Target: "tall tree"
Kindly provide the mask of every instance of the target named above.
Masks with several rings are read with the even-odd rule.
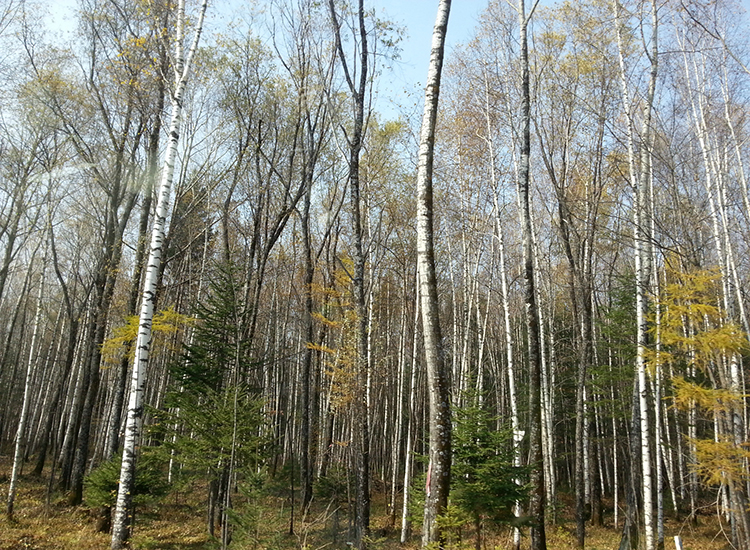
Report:
[[[335,65],[338,54],[330,48],[330,36],[316,32],[316,24],[321,15],[328,15],[317,4],[308,0],[296,0],[281,10],[280,19],[288,26],[289,42],[285,44],[287,52],[282,61],[297,94],[297,115],[300,121],[300,133],[298,141],[300,162],[299,175],[305,190],[299,215],[302,232],[302,248],[304,276],[304,317],[302,331],[305,345],[301,376],[300,472],[303,509],[307,509],[312,499],[317,442],[317,404],[319,389],[315,383],[317,376],[314,370],[315,349],[315,310],[313,286],[317,264],[328,240],[333,219],[327,215],[322,240],[316,247],[313,231],[314,224],[311,212],[313,205],[313,185],[319,178],[321,159],[325,154],[330,135],[331,126],[330,105],[325,96],[330,94]]]
[[[417,182],[417,255],[420,296],[429,401],[429,460],[422,539],[423,548],[435,543],[443,544],[443,538],[438,519],[447,506],[450,487],[451,465],[451,421],[449,380],[445,362],[445,352],[440,322],[434,242],[433,175],[436,124],[447,27],[451,4],[451,0],[440,0],[433,32],[430,62],[425,93],[425,102],[420,135]]]
[[[541,351],[540,319],[537,298],[531,211],[530,184],[531,179],[530,164],[531,140],[531,101],[528,44],[528,25],[539,0],[536,0],[527,17],[525,4],[525,0],[519,0],[518,9],[520,40],[521,90],[521,109],[520,120],[521,128],[518,177],[517,184],[520,202],[520,212],[522,231],[523,251],[524,310],[528,341],[529,395],[529,460],[531,468],[531,490],[529,504],[529,514],[532,519],[531,536],[531,550],[546,550],[545,511],[545,492],[542,443],[541,371]]]
[[[44,280],[46,264],[46,246],[42,264],[42,270],[39,276],[39,284],[33,327],[32,337],[29,349],[29,355],[26,364],[26,370],[22,403],[16,438],[14,455],[7,500],[6,515],[9,521],[14,520],[14,506],[16,494],[17,482],[28,438],[26,433],[29,414],[29,405],[31,398],[33,375],[34,369],[38,362],[38,357],[43,298],[44,292]],[[34,263],[33,257],[29,265],[29,270],[33,269]],[[46,233],[43,231],[43,240]]]
[[[606,117],[614,102],[615,63],[612,56],[614,43],[607,35],[610,27],[598,23],[606,6],[599,4],[569,4],[563,6],[547,20],[546,31],[542,33],[537,56],[554,59],[559,69],[546,75],[539,83],[538,116],[535,125],[542,159],[557,201],[557,230],[569,269],[569,294],[573,320],[577,328],[575,336],[576,355],[575,494],[576,533],[578,547],[584,548],[588,488],[597,485],[591,481],[590,468],[585,468],[589,446],[585,397],[593,394],[587,382],[594,358],[594,272],[596,245],[599,235],[602,198],[605,189]],[[580,44],[572,38],[582,27],[592,34],[592,42]],[[596,502],[591,502],[592,517],[598,508]]]
[[[370,432],[367,396],[367,383],[369,375],[368,348],[369,344],[365,270],[365,251],[360,179],[360,158],[366,126],[365,115],[369,75],[370,53],[368,49],[368,33],[365,20],[364,0],[359,0],[356,12],[358,59],[350,66],[343,48],[339,18],[333,0],[329,0],[328,4],[333,28],[335,45],[353,104],[353,126],[350,134],[346,136],[349,150],[348,159],[348,181],[354,241],[352,282],[357,316],[356,333],[356,387],[354,400],[357,458],[357,471],[355,517],[355,543],[357,548],[363,548],[369,531],[370,513]]]
[[[135,479],[136,448],[140,437],[143,412],[143,395],[151,341],[151,327],[154,313],[157,285],[161,265],[163,241],[179,139],[184,96],[193,58],[198,47],[208,0],[202,1],[193,40],[185,57],[183,44],[186,20],[185,0],[180,0],[177,6],[177,17],[174,62],[174,88],[171,92],[172,115],[169,130],[169,140],[163,165],[146,273],[143,290],[138,334],[130,388],[122,462],[111,545],[112,550],[120,550],[127,543],[132,527],[132,495]]]
[[[643,102],[642,126],[640,130],[641,143],[636,143],[636,116],[627,79],[625,32],[625,14],[620,0],[613,0],[619,55],[623,108],[625,112],[629,177],[633,195],[633,225],[636,295],[637,352],[636,359],[636,389],[637,403],[632,410],[637,411],[638,431],[640,438],[638,449],[640,460],[634,460],[640,467],[642,508],[645,544],[646,550],[652,550],[655,546],[653,519],[654,519],[652,469],[650,442],[649,406],[646,367],[646,350],[648,334],[647,317],[649,297],[650,257],[648,246],[649,210],[648,192],[652,169],[653,139],[652,116],[658,72],[658,26],[657,1],[651,3],[651,26],[652,32],[650,48],[646,50],[650,71],[648,87]],[[637,537],[632,536],[636,512],[629,503],[629,509],[621,547],[629,544],[632,549],[637,546]],[[637,419],[634,413],[633,423]]]

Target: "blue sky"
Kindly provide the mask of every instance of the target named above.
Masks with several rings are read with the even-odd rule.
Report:
[[[422,101],[422,86],[425,80],[429,63],[431,36],[437,10],[437,0],[365,0],[365,6],[374,8],[380,17],[391,21],[405,28],[406,33],[401,42],[401,58],[380,82],[377,109],[390,118],[397,116],[397,110],[393,107],[392,102],[410,103]],[[452,47],[469,39],[480,14],[487,4],[487,0],[453,0],[446,39],[448,56]],[[59,28],[70,27],[72,22],[72,7],[77,5],[76,0],[54,0],[50,9],[54,14],[51,19],[56,20],[50,27]],[[208,19],[214,19],[218,23],[221,19],[221,15],[216,16],[216,12],[222,13],[221,7],[244,0],[210,0]],[[750,6],[750,0],[740,0],[746,11]],[[542,4],[552,4],[554,0],[542,0]]]
[[[392,68],[391,77],[380,85],[380,96],[377,108],[387,116],[396,116],[396,110],[391,107],[389,98],[398,101],[423,100],[421,87],[425,81],[429,64],[432,31],[437,12],[437,0],[372,0],[370,4],[381,18],[390,20],[406,28],[406,33],[401,42],[401,60]],[[466,41],[471,35],[480,14],[487,5],[487,0],[453,0],[446,39],[447,52],[457,44]],[[404,93],[404,89],[417,92],[416,97],[409,97]]]
[[[390,118],[397,116],[397,110],[393,108],[391,99],[397,101],[422,101],[422,84],[425,80],[429,63],[431,36],[437,10],[437,0],[365,0],[365,6],[376,10],[379,17],[392,21],[406,29],[406,34],[401,43],[401,59],[381,81],[377,109]],[[479,13],[487,6],[487,0],[453,0],[447,39],[448,52],[453,45],[468,39],[476,23]],[[73,11],[77,5],[77,0],[54,0],[51,4],[50,28],[54,30],[64,30],[73,28]],[[209,0],[208,19],[221,25],[223,7],[239,0]],[[407,98],[404,89],[413,92],[415,97]]]
[[[401,61],[394,67],[387,84],[381,84],[378,108],[388,116],[397,116],[389,106],[388,97],[406,99],[403,89],[411,89],[419,92],[416,99],[422,102],[421,87],[425,81],[429,64],[431,36],[437,10],[438,0],[366,0],[365,4],[374,7],[379,15],[405,27],[407,32],[401,43]],[[446,52],[449,56],[452,47],[469,39],[481,13],[487,5],[487,0],[453,0],[446,39]],[[739,0],[746,12],[750,10],[750,0]],[[553,5],[555,0],[541,0],[542,5]],[[532,1],[527,0],[527,6]]]

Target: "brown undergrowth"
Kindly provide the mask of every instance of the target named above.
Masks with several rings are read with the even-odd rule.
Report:
[[[110,536],[96,531],[96,515],[86,506],[68,507],[63,494],[53,494],[50,505],[46,504],[46,478],[22,476],[18,488],[14,520],[10,523],[4,514],[0,517],[0,550],[101,550],[109,548]],[[292,516],[288,499],[268,496],[253,505],[251,514],[254,518],[251,526],[240,533],[230,547],[240,550],[283,549],[349,549],[347,533],[347,511],[324,502],[314,501],[307,515],[301,515],[297,509]],[[159,502],[138,512],[136,533],[131,546],[138,550],[212,550],[218,548],[217,541],[210,538],[206,533],[204,493],[199,486],[179,493],[173,493]],[[697,525],[672,519],[665,521],[665,550],[674,548],[673,535],[681,535],[685,550],[723,550],[729,547],[716,518],[715,511],[709,507],[704,510]],[[373,499],[371,550],[416,550],[419,546],[418,536],[414,536],[406,545],[399,545],[399,531],[389,527],[385,512],[385,496],[378,493]],[[547,527],[549,550],[571,550],[575,548],[574,523],[565,510],[558,514],[558,522]],[[608,550],[619,547],[619,529],[614,528],[611,508],[603,527],[587,529],[586,550]],[[512,534],[509,528],[488,533],[482,544],[483,549],[512,549]],[[451,546],[456,550],[474,549],[474,535],[470,527],[461,533],[461,541]],[[7,494],[9,465],[5,456],[0,461],[0,491],[4,498]],[[528,536],[522,539],[522,548],[528,547]],[[293,516],[293,532],[289,534],[290,520]]]

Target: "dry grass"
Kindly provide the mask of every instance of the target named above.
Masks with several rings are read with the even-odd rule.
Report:
[[[45,503],[46,479],[23,475],[19,481],[15,504],[13,521],[9,521],[4,512],[0,518],[0,550],[100,550],[109,548],[111,537],[107,534],[96,532],[96,517],[87,506],[72,507],[67,505],[62,495],[55,495],[49,506]],[[203,515],[191,506],[173,503],[164,503],[158,508],[144,510],[138,521],[138,530],[133,542],[133,548],[167,550],[212,548],[201,519]],[[8,490],[8,475],[0,475],[0,493],[6,498]],[[6,460],[0,460],[0,474],[6,474],[9,470]]]
[[[72,549],[89,550],[105,548],[108,540],[107,535],[96,533],[93,519],[85,508],[64,507],[58,504],[47,506],[44,501],[45,492],[44,481],[23,476],[19,481],[14,511],[14,521],[9,521],[4,513],[0,521],[0,550],[53,550]],[[3,496],[7,495],[8,483],[6,479],[0,486]]]
[[[725,538],[717,533],[716,526],[712,518],[710,523],[705,521],[697,526],[692,526],[686,523],[679,523],[672,520],[665,521],[665,550],[672,550],[675,548],[673,536],[681,535],[684,550],[726,550],[728,546]],[[619,547],[621,533],[611,525],[603,527],[588,527],[585,549],[590,550],[611,550]],[[547,533],[549,550],[576,550],[575,540],[574,525],[571,523],[565,526],[548,526]]]
[[[0,517],[0,550],[100,550],[109,548],[110,536],[96,531],[96,519],[87,507],[67,507],[61,495],[57,495],[50,506],[45,505],[45,480],[25,476],[20,479],[14,521],[9,522],[4,514]],[[255,509],[258,516],[255,530],[236,540],[232,548],[252,550],[271,549],[348,549],[346,537],[346,512],[319,504],[304,518],[295,518],[295,535],[289,535],[289,506],[283,499],[270,497]],[[140,511],[132,548],[144,550],[211,550],[218,547],[207,535],[204,520],[203,491],[169,496],[159,506]],[[666,550],[674,548],[673,535],[681,535],[685,550],[725,550],[728,546],[715,517],[709,508],[698,526],[668,520],[665,526]],[[376,494],[373,504],[372,522],[373,526],[372,550],[418,549],[418,537],[403,546],[398,543],[398,532],[388,528],[384,512],[384,497]],[[548,548],[552,550],[575,550],[574,524],[569,517],[562,517],[558,524],[547,526]],[[619,530],[613,529],[611,514],[607,518],[611,523],[604,528],[588,528],[586,548],[590,550],[610,550],[619,547]],[[489,549],[508,549],[513,546],[510,529],[487,536],[482,547]],[[0,459],[0,495],[8,495],[7,460]],[[457,545],[457,550],[473,549],[473,534],[468,529],[463,543]],[[524,537],[522,547],[528,547],[528,537]]]

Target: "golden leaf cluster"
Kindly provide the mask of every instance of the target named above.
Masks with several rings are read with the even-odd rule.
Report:
[[[128,353],[130,360],[134,355],[134,347],[132,343],[136,341],[139,325],[139,316],[134,315],[125,317],[125,324],[114,329],[112,336],[104,341],[101,348],[102,358],[106,364],[116,364],[120,362],[124,353]],[[173,335],[195,324],[196,319],[191,316],[179,313],[170,307],[160,311],[154,314],[152,325],[153,345],[158,343],[166,344],[166,336]]]

